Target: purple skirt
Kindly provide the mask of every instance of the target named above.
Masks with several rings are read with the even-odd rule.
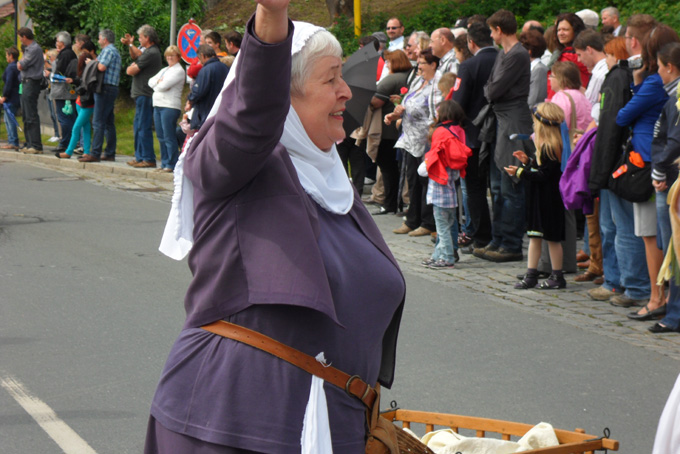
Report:
[[[157,422],[153,416],[150,416],[147,431],[144,454],[261,454],[254,451],[240,449],[222,445],[210,443],[185,435],[170,431]]]

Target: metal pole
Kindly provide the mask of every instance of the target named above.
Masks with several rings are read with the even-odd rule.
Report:
[[[171,0],[171,12],[170,35],[170,39],[169,41],[170,45],[176,45],[177,34],[176,29],[176,24],[177,0]]]
[[[354,21],[355,27],[354,25],[355,36],[358,37],[361,35],[362,26],[361,25],[361,0],[354,0]]]

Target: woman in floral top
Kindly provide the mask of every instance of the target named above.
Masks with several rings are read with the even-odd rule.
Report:
[[[433,55],[431,49],[424,49],[418,57],[418,69],[420,77],[414,80],[400,105],[396,106],[394,111],[390,114],[385,116],[385,123],[389,125],[398,119],[402,119],[402,134],[394,147],[405,150],[406,173],[409,189],[410,202],[406,220],[402,226],[393,232],[401,235],[409,232],[409,236],[420,236],[429,234],[435,231],[435,226],[432,207],[427,205],[426,201],[427,185],[427,178],[418,176],[417,169],[428,146],[428,130],[436,115],[436,106],[441,100],[441,93],[437,87],[436,69],[439,63],[439,58]]]

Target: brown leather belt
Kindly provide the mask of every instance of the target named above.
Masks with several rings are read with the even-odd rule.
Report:
[[[357,398],[362,401],[367,408],[372,408],[376,400],[377,392],[357,375],[352,376],[333,367],[323,365],[313,357],[262,334],[244,327],[221,320],[204,326],[200,328],[215,334],[244,343],[288,362],[307,372],[316,376],[346,391],[349,395]]]

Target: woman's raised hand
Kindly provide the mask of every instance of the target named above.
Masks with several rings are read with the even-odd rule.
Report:
[[[255,33],[263,42],[272,44],[284,41],[288,35],[288,21],[287,10],[290,0],[255,0],[258,5],[255,18]]]
[[[529,159],[525,152],[521,151],[522,150],[518,150],[514,152],[513,153],[513,157],[517,158],[518,160],[524,164],[527,164],[529,161]]]
[[[258,4],[273,11],[276,10],[286,9],[291,1],[289,0],[255,0]]]

